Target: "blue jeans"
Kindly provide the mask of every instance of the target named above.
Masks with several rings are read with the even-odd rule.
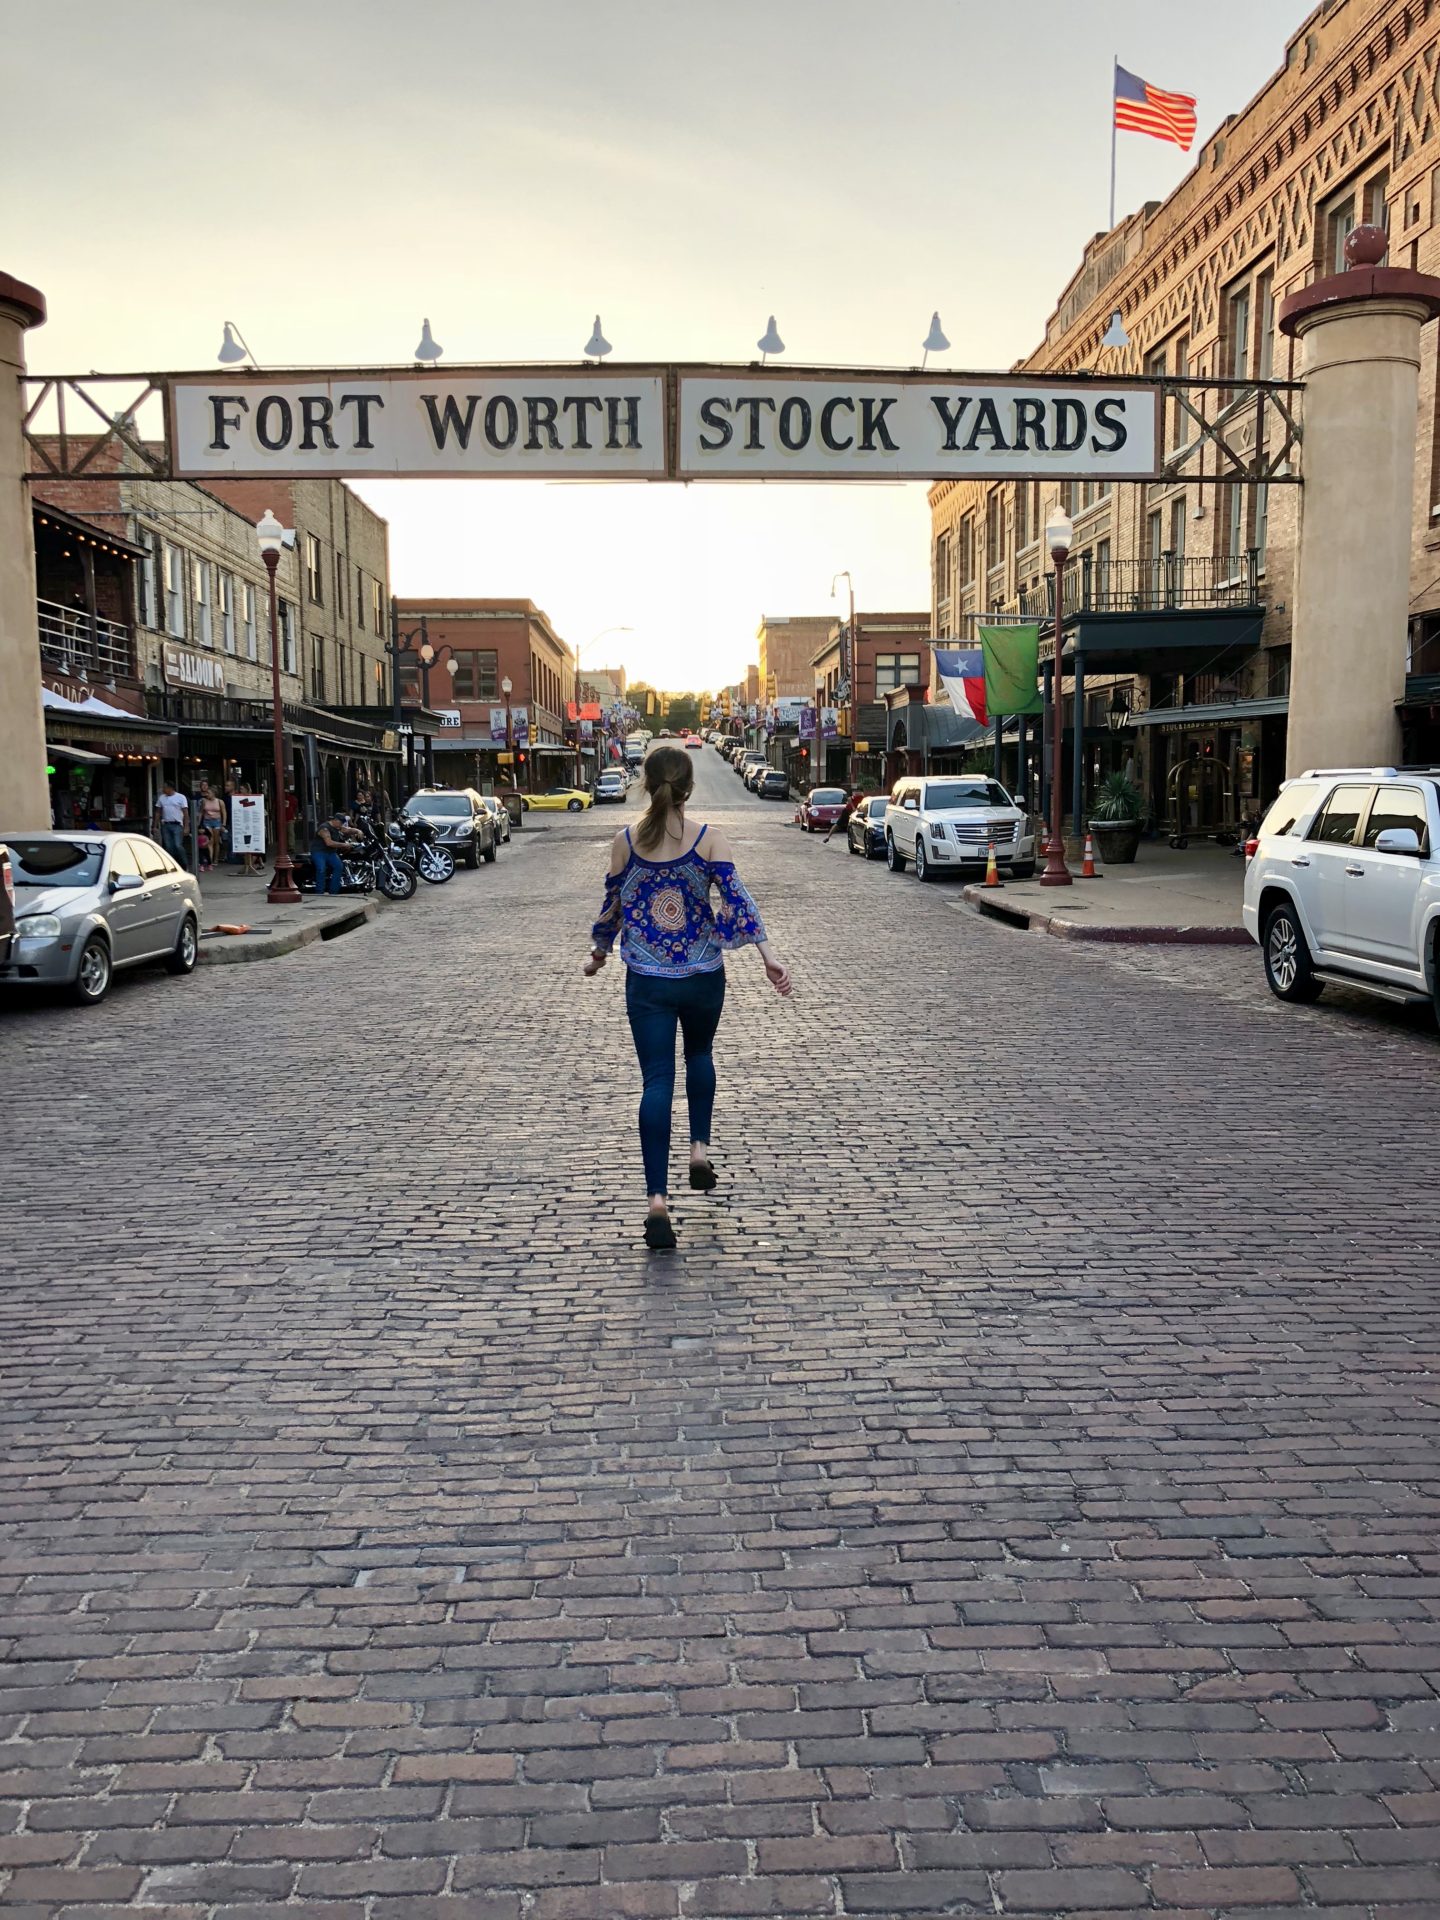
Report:
[[[726,981],[723,968],[712,972],[674,977],[645,975],[626,970],[626,1007],[643,1080],[639,1125],[647,1194],[667,1195],[675,1073],[675,1052],[677,1025],[683,1036],[691,1141],[709,1144],[716,1080],[711,1050],[723,1007]]]
[[[341,856],[332,850],[317,846],[312,848],[311,855],[315,878],[315,890],[319,895],[328,892],[338,894],[341,890],[342,868]]]
[[[183,866],[188,866],[185,843],[185,829],[179,821],[161,821],[159,835],[161,846]]]

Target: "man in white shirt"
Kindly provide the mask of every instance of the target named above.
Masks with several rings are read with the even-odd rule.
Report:
[[[186,830],[188,822],[188,801],[185,795],[177,791],[173,783],[165,781],[155,806],[155,825],[160,845],[183,865],[188,866],[185,848]]]

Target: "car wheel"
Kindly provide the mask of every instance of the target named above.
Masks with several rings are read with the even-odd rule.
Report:
[[[165,963],[169,973],[176,976],[186,976],[193,972],[198,958],[198,933],[195,919],[187,914],[182,924],[174,950]]]
[[[925,882],[933,878],[932,870],[926,855],[923,837],[917,833],[914,857],[914,873],[917,880]]]
[[[578,798],[574,798],[567,802],[567,811],[582,811],[584,807],[583,801]]]
[[[906,866],[905,857],[899,852],[892,835],[887,835],[885,856],[887,867],[892,873],[904,873]]]
[[[494,863],[497,857],[497,844],[492,835],[491,842],[484,852],[483,857],[487,864]]]
[[[479,860],[476,843],[473,836],[468,843],[464,859],[467,869],[474,871],[478,868]]]
[[[857,855],[860,851],[857,847],[853,835],[847,833],[847,852],[852,856]]]
[[[525,813],[531,810],[530,801],[522,795],[521,802],[521,812]]]
[[[83,948],[78,965],[76,977],[70,988],[71,997],[81,1005],[96,1005],[106,996],[112,980],[112,965],[110,951],[103,937],[98,934],[92,934]]]
[[[1262,948],[1266,978],[1271,991],[1282,1000],[1301,1003],[1313,1002],[1321,994],[1322,986],[1315,978],[1310,954],[1295,908],[1288,900],[1274,907],[1266,920],[1262,938]]]

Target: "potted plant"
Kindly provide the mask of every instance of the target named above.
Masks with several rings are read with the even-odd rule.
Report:
[[[1141,836],[1144,802],[1142,794],[1124,772],[1116,771],[1104,780],[1095,798],[1089,823],[1102,864],[1129,864],[1135,861]]]

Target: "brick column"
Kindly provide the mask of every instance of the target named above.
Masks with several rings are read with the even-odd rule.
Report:
[[[1346,242],[1350,270],[1302,289],[1283,303],[1279,327],[1300,342],[1304,400],[1303,477],[1287,747],[1287,774],[1311,767],[1393,764],[1401,750],[1397,703],[1403,697],[1409,608],[1413,497],[1421,328],[1440,311],[1440,279],[1379,265],[1387,240],[1376,228],[1358,228]]]
[[[50,823],[41,687],[33,532],[28,488],[23,477],[28,465],[23,438],[25,353],[24,336],[29,328],[43,324],[47,312],[42,294],[0,271],[0,828],[47,828]]]

